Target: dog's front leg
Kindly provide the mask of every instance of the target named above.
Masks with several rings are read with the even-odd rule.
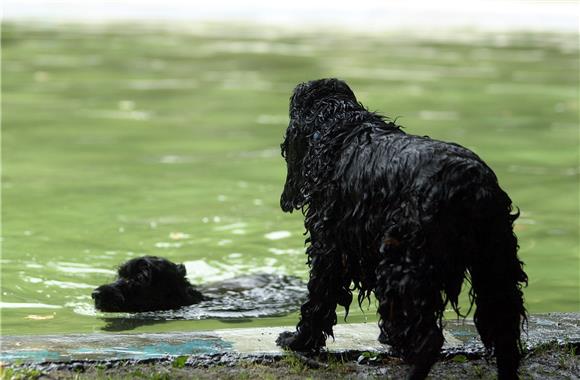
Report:
[[[334,248],[325,248],[321,243],[313,243],[309,248],[307,253],[311,259],[311,268],[308,286],[309,295],[306,301],[301,307],[301,317],[295,332],[284,331],[275,342],[280,346],[295,351],[313,351],[325,346],[326,338],[333,335],[333,327],[337,322],[336,308],[338,304],[348,307],[352,298],[349,288],[349,283],[342,274],[341,261]]]

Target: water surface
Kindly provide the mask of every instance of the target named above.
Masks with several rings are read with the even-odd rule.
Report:
[[[256,272],[306,276],[301,214],[283,215],[278,204],[286,170],[278,150],[287,122],[288,96],[298,82],[320,77],[337,76],[347,81],[367,107],[397,118],[408,132],[458,142],[478,152],[496,171],[502,185],[523,213],[515,226],[531,283],[525,294],[530,312],[579,311],[578,215],[578,48],[576,35],[531,33],[434,35],[389,32],[367,35],[282,30],[212,24],[183,31],[123,24],[81,26],[69,25],[35,26],[13,23],[3,25],[2,100],[2,212],[3,224],[1,324],[3,335],[104,331],[111,322],[92,312],[91,289],[112,280],[117,266],[128,259],[145,254],[163,256],[186,265],[192,283],[203,283]],[[237,326],[269,326],[295,324],[296,314],[277,317],[232,319],[182,320],[126,327],[135,331],[175,331]],[[349,321],[375,320],[374,303],[362,311],[353,307]]]

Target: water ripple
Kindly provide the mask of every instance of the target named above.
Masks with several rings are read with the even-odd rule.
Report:
[[[80,302],[68,305],[74,307],[75,313],[83,315],[94,315],[105,318],[110,322],[115,319],[121,321],[129,319],[136,320],[196,320],[216,318],[225,319],[253,318],[285,315],[298,310],[301,303],[305,300],[307,294],[305,282],[296,277],[262,273],[258,274],[238,277],[206,285],[199,286],[198,289],[209,299],[198,304],[180,308],[178,310],[135,313],[106,313],[96,312],[94,308],[88,304]]]
[[[4,302],[0,302],[0,309],[15,309],[24,308],[22,309],[31,308],[37,308],[58,309],[63,307],[58,305],[53,305],[38,303],[16,303]]]

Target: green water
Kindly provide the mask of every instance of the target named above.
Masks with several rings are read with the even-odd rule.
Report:
[[[475,150],[495,169],[503,186],[523,213],[516,226],[530,284],[525,293],[530,312],[579,311],[578,72],[578,48],[576,35],[538,34],[440,34],[387,33],[370,36],[325,31],[297,32],[255,27],[193,26],[189,30],[125,25],[95,26],[39,26],[4,24],[2,38],[2,216],[3,220],[1,325],[3,334],[36,334],[101,331],[106,322],[91,308],[90,289],[113,278],[116,265],[142,254],[160,255],[186,264],[193,283],[214,280],[251,272],[276,272],[306,277],[301,215],[284,215],[277,206],[286,171],[278,149],[286,126],[288,97],[295,83],[328,75],[345,78],[365,105],[399,119],[409,132],[455,141]],[[285,317],[238,321],[176,321],[139,327],[134,331],[160,331],[295,324],[296,314]],[[352,310],[350,320],[376,319],[373,305],[364,311]]]

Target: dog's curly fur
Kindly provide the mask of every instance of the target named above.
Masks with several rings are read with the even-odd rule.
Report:
[[[476,306],[474,320],[487,351],[497,356],[498,372],[500,379],[516,378],[522,347],[519,333],[526,319],[522,289],[528,278],[517,255],[517,240],[513,232],[513,223],[520,213],[514,213],[510,198],[500,187],[493,171],[473,152],[459,145],[408,134],[387,118],[367,110],[359,103],[346,83],[336,79],[322,79],[297,85],[290,100],[290,121],[281,149],[287,163],[287,178],[281,198],[281,208],[287,213],[299,208],[305,216],[308,263],[310,267],[309,296],[301,308],[301,318],[295,332],[283,332],[277,341],[280,346],[299,351],[317,350],[325,345],[326,338],[333,335],[333,325],[337,323],[336,308],[340,304],[348,312],[353,290],[357,290],[359,306],[373,291],[379,306],[381,341],[389,344],[411,364],[409,378],[424,379],[437,358],[443,343],[442,318],[445,307],[448,303],[459,313],[458,298],[464,279],[471,283],[470,299]]]
[[[118,277],[115,282],[97,287],[92,293],[96,309],[106,312],[140,312],[177,309],[181,307],[198,303],[204,300],[204,296],[185,278],[186,270],[183,264],[176,264],[166,259],[153,256],[144,256],[129,260],[118,268]]]

